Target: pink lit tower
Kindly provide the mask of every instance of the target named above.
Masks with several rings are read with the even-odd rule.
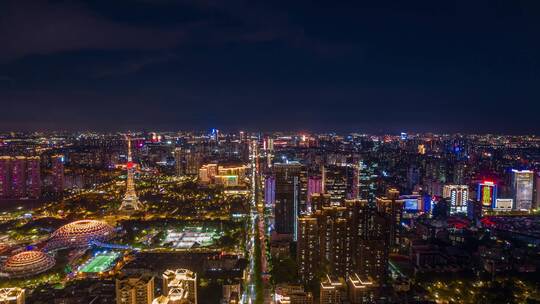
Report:
[[[144,209],[144,205],[140,202],[135,190],[134,179],[134,164],[132,160],[131,145],[131,141],[129,136],[127,136],[128,155],[127,164],[127,171],[126,192],[123,200],[119,209],[122,211],[127,211],[129,212],[134,211],[138,211]]]

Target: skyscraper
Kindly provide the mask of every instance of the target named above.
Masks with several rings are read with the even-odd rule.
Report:
[[[308,282],[315,278],[320,268],[319,253],[319,238],[318,221],[316,215],[304,215],[299,218],[298,238],[297,247],[297,256],[298,272],[301,282]]]
[[[299,200],[300,182],[299,178],[300,172],[303,166],[299,163],[295,162],[291,162],[287,163],[278,163],[274,165],[273,170],[275,178],[276,189],[275,194],[275,222],[276,232],[280,234],[292,234],[295,241],[296,239],[297,217],[299,213]]]
[[[42,186],[41,182],[40,161],[40,156],[35,156],[33,157],[28,157],[27,160],[27,175],[26,173],[27,179],[26,181],[27,195],[29,198],[38,199],[41,195],[41,186]]]
[[[265,204],[268,206],[274,206],[275,204],[275,197],[276,187],[275,178],[272,176],[266,176],[265,179],[265,185],[264,189],[265,197]]]
[[[515,210],[530,211],[532,207],[533,195],[533,171],[527,170],[512,170],[513,174],[512,185],[513,195],[515,207]]]
[[[380,212],[366,200],[346,200],[343,206],[324,206],[310,214],[301,216],[299,220],[299,230],[297,248],[297,257],[299,276],[302,282],[306,283],[323,272],[329,275],[344,278],[357,272],[361,277],[371,278],[378,283],[383,283],[386,279],[386,275],[388,267],[388,258],[392,212]]]
[[[343,166],[335,166],[331,166],[325,167],[325,173],[323,182],[324,184],[324,192],[330,195],[331,199],[331,204],[337,206],[341,205],[346,198],[347,192],[347,167]]]
[[[65,185],[64,182],[64,156],[62,155],[54,155],[51,157],[52,167],[52,172],[53,182],[52,180],[53,191],[58,194],[59,194],[63,193]]]
[[[7,198],[11,196],[11,158],[8,156],[0,156],[0,198]]]
[[[376,202],[379,213],[387,218],[388,218],[389,234],[389,242],[390,248],[401,244],[401,221],[403,214],[404,205],[404,201],[399,199],[399,192],[395,189],[389,189],[385,197],[377,197]]]
[[[185,174],[185,170],[184,157],[183,151],[181,147],[176,147],[174,151],[175,165],[175,173],[177,176],[181,176]]]
[[[13,197],[17,198],[21,198],[26,196],[26,158],[23,156],[17,156],[12,159],[11,172],[11,182],[12,186],[11,193]]]

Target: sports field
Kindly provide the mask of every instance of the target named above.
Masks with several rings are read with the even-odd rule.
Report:
[[[84,273],[96,273],[106,271],[110,269],[114,264],[115,261],[120,257],[120,253],[116,252],[103,252],[105,253],[100,253],[91,258],[86,264],[82,265],[80,271]]]

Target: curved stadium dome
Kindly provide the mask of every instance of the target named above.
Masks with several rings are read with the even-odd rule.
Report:
[[[35,275],[47,271],[55,265],[55,259],[49,255],[43,252],[39,251],[25,251],[12,256],[5,262],[2,270],[11,277],[15,278],[20,277],[25,277]]]
[[[105,242],[111,239],[114,234],[114,228],[103,222],[95,220],[80,220],[65,225],[56,230],[52,235],[46,247],[48,249],[80,247],[88,246],[91,241]]]

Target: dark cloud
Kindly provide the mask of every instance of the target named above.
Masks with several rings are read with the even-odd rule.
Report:
[[[27,128],[158,128],[203,128],[217,126],[222,128],[281,129],[400,130],[404,129],[477,131],[540,132],[535,119],[540,112],[538,84],[540,80],[540,5],[524,1],[501,2],[483,1],[446,2],[422,0],[405,2],[387,1],[311,1],[183,0],[83,1],[7,0],[0,3],[0,101],[3,107],[0,129]]]

